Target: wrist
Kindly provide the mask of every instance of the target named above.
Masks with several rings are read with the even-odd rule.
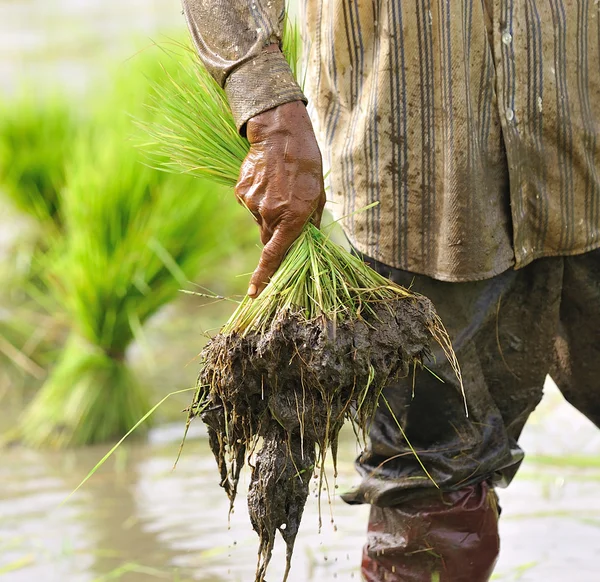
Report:
[[[260,53],[253,58],[245,62],[230,73],[225,83],[225,89],[228,99],[238,130],[244,135],[247,129],[247,122],[254,117],[262,113],[287,103],[306,100],[292,73],[286,60],[276,44],[272,44],[262,49]]]
[[[267,138],[277,134],[290,135],[296,135],[300,132],[308,131],[313,132],[311,123],[303,101],[298,100],[283,104],[263,112],[248,120],[246,128],[248,141],[252,144],[262,141]]]

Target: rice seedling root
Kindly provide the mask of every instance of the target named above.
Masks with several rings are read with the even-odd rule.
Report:
[[[336,323],[322,316],[308,321],[300,311],[279,313],[265,332],[222,333],[213,338],[202,352],[203,364],[192,412],[200,415],[208,427],[211,446],[220,470],[221,482],[233,505],[242,466],[250,455],[252,472],[248,502],[252,524],[260,539],[257,582],[263,581],[272,551],[276,532],[280,532],[287,546],[287,570],[308,492],[311,477],[314,473],[322,484],[325,454],[330,449],[335,457],[338,434],[345,420],[350,420],[364,435],[376,408],[380,392],[390,379],[407,374],[415,361],[420,362],[428,355],[435,312],[428,299],[418,296],[408,296],[372,306],[372,310],[363,317],[347,319]]]

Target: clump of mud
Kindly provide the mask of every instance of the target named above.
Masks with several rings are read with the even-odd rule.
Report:
[[[309,480],[318,470],[322,486],[325,455],[331,449],[335,462],[338,434],[345,420],[350,420],[361,432],[367,430],[382,390],[390,380],[407,374],[415,362],[420,363],[428,354],[437,316],[430,302],[418,295],[372,306],[373,312],[361,319],[348,320],[336,323],[322,319],[307,321],[298,313],[281,314],[266,333],[216,335],[202,352],[203,364],[199,380],[201,386],[191,411],[200,415],[208,427],[211,448],[219,467],[221,482],[233,506],[241,469],[251,454],[253,460],[248,505],[252,524],[260,539],[256,582],[263,582],[278,530],[287,545],[286,581],[288,576],[294,544],[309,491]]]

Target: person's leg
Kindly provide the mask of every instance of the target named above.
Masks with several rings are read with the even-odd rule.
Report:
[[[543,383],[551,363],[553,339],[557,324],[562,276],[562,259],[542,260],[520,271],[508,271],[493,279],[469,283],[446,283],[392,269],[368,259],[373,266],[396,281],[430,298],[449,332],[462,369],[469,410],[467,419],[458,383],[441,350],[434,349],[435,359],[412,377],[401,379],[385,391],[370,433],[370,445],[356,463],[363,478],[359,488],[344,497],[349,502],[373,504],[363,563],[363,574],[368,581],[411,582],[483,582],[490,577],[498,551],[496,502],[487,484],[509,484],[523,456],[516,442],[527,418],[542,397]],[[402,432],[420,457],[416,459]]]
[[[551,375],[566,399],[600,428],[600,249],[580,256],[565,258],[564,277],[559,326],[555,344],[555,355]]]
[[[435,494],[403,504],[391,507],[372,506],[369,523],[368,542],[363,551],[362,573],[367,582],[399,581],[406,582],[427,582],[445,580],[456,582],[481,582],[489,580],[499,551],[497,498],[492,488],[485,481],[451,492]]]

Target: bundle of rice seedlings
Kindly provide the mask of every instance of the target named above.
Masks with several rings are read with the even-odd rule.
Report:
[[[4,193],[16,208],[40,222],[45,227],[52,227],[60,222],[59,203],[59,193],[65,182],[64,162],[69,152],[75,129],[75,119],[68,100],[58,94],[42,99],[35,98],[29,93],[25,93],[0,105],[0,191]]]
[[[47,280],[54,299],[62,309],[71,329],[71,337],[44,385],[25,411],[20,424],[23,441],[32,446],[61,447],[99,442],[123,436],[149,408],[149,390],[135,379],[127,364],[127,350],[147,319],[173,298],[181,287],[198,274],[201,268],[227,251],[227,239],[221,233],[235,204],[225,205],[211,186],[210,194],[206,193],[207,185],[184,176],[170,176],[144,167],[129,140],[132,128],[129,122],[113,120],[111,128],[103,124],[79,135],[66,171],[66,185],[62,195],[63,235],[55,240],[48,256]]]
[[[202,351],[202,362],[197,391],[187,420],[199,415],[207,425],[211,448],[217,461],[221,482],[233,505],[242,468],[252,455],[248,505],[252,524],[260,539],[256,582],[263,582],[278,530],[288,547],[284,581],[288,578],[294,544],[313,473],[317,477],[318,491],[329,485],[324,471],[326,454],[329,449],[335,459],[339,431],[346,420],[352,423],[358,434],[366,434],[384,387],[394,378],[406,375],[428,357],[431,340],[439,342],[460,379],[460,372],[447,335],[429,300],[390,282],[352,254],[332,242],[327,234],[308,223],[266,288],[256,300],[245,298],[227,323]],[[145,126],[151,140],[147,145],[168,160],[161,165],[170,172],[184,172],[233,187],[250,144],[238,134],[223,91],[218,87],[191,51],[180,55],[182,75],[157,88],[153,107],[156,121]],[[424,466],[423,479],[430,478]]]
[[[173,61],[157,59],[161,51],[151,44],[128,60],[109,70],[111,82],[105,88],[84,97],[83,101],[75,102],[58,90],[41,97],[31,88],[24,88],[15,97],[0,101],[0,191],[17,209],[47,226],[53,224],[60,227],[60,192],[65,182],[65,162],[69,156],[75,135],[85,121],[89,121],[90,111],[110,111],[106,119],[109,123],[112,116],[127,113],[136,116],[143,116],[146,110],[143,105],[153,84],[162,78],[166,69]]]
[[[59,92],[43,97],[31,90],[22,90],[10,99],[3,99],[0,103],[0,211],[4,238],[0,252],[0,277],[3,283],[0,293],[0,355],[1,383],[10,389],[10,396],[15,397],[18,389],[40,384],[45,377],[55,343],[61,342],[60,324],[31,298],[45,292],[41,279],[42,257],[48,246],[48,242],[60,232],[60,192],[65,182],[64,163],[69,152],[76,126],[76,118],[66,96]]]

